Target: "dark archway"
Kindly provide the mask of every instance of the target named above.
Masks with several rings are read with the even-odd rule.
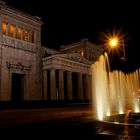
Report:
[[[20,101],[24,100],[24,79],[25,75],[23,74],[12,73],[12,87],[11,92],[12,90],[11,96],[12,94],[11,98],[12,96],[12,101],[15,102],[22,102]]]

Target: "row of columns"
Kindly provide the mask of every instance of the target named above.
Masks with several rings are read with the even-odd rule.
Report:
[[[52,69],[48,70],[44,70],[43,75],[43,87],[44,91],[43,92],[43,96],[44,100],[75,100],[73,99],[80,100],[90,100],[91,98],[91,87],[90,76],[86,74],[84,75],[83,75],[80,73],[76,73],[77,77],[77,81],[74,81],[73,78],[73,73],[69,71],[65,71],[59,70]],[[78,89],[74,89],[73,83],[74,84],[78,85],[76,86],[78,87],[74,86]],[[74,95],[75,94],[77,95]]]
[[[2,31],[4,32],[2,33],[8,36],[9,36],[23,40],[30,42],[35,43],[36,38],[35,40],[36,35],[35,37],[35,32],[27,29],[25,29],[19,26],[14,25],[10,23],[3,22],[2,24],[3,24],[2,28],[6,28],[1,30],[6,30],[6,32]],[[10,29],[10,28],[13,28],[12,33]],[[17,30],[20,30],[21,33],[17,33],[20,32]],[[7,27],[4,27],[5,26]]]

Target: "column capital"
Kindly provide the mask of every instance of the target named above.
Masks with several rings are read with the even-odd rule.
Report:
[[[79,76],[81,75],[82,77],[83,73],[77,73],[78,77]]]
[[[57,70],[60,72],[64,72],[64,70],[60,69]]]
[[[69,71],[65,71],[69,74],[73,73],[70,71]]]

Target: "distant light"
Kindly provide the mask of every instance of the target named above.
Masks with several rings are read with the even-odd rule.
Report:
[[[119,114],[123,114],[124,113],[121,109],[119,112]]]
[[[134,112],[136,113],[140,112],[139,106],[137,105],[135,105]]]
[[[107,116],[110,116],[111,115],[110,112],[107,112]]]
[[[120,123],[115,121],[115,122],[113,123],[118,124]]]
[[[84,52],[82,50],[81,52],[81,56],[83,57],[84,56]]]
[[[136,108],[135,110],[135,114],[136,113],[140,112],[138,108]]]

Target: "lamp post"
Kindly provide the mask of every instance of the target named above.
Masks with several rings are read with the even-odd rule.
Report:
[[[121,60],[126,61],[125,51],[124,40],[122,36],[122,41],[123,53],[123,58],[122,56]]]
[[[123,57],[121,57],[122,62],[123,61],[126,61],[126,57],[125,50],[124,41],[123,37],[110,37],[108,41],[109,47],[111,47],[111,49],[120,48],[118,47],[122,46],[123,52]]]

